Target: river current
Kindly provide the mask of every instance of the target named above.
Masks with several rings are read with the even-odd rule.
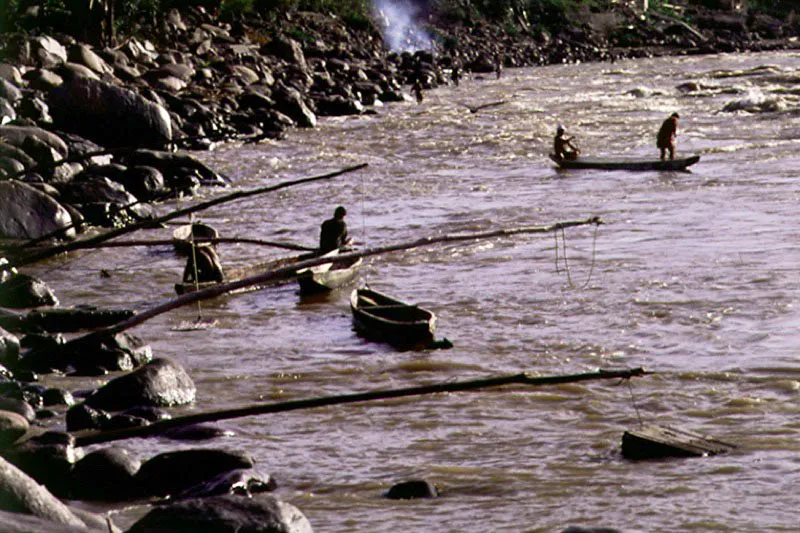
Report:
[[[656,373],[621,384],[611,380],[535,388],[519,386],[300,411],[220,422],[236,435],[198,445],[153,439],[124,442],[138,458],[189,446],[225,447],[249,452],[280,485],[276,495],[302,509],[318,532],[557,532],[570,525],[615,527],[625,531],[797,531],[800,477],[800,309],[800,223],[800,52],[654,59],[507,70],[501,79],[476,77],[426,94],[424,101],[385,105],[373,115],[325,119],[313,130],[292,130],[287,139],[196,154],[244,189],[322,173],[365,161],[366,170],[225,205],[198,215],[228,236],[290,241],[315,246],[321,221],[339,204],[347,206],[349,230],[359,246],[376,246],[429,236],[541,224],[600,216],[606,224],[567,229],[563,235],[541,234],[428,247],[370,258],[360,282],[438,313],[438,336],[452,340],[453,349],[403,352],[358,338],[352,330],[347,289],[317,301],[302,301],[293,285],[218,299],[163,315],[134,329],[160,357],[172,357],[186,367],[199,388],[195,405],[174,410],[174,415],[260,403],[472,379],[527,371],[541,375],[581,373],[599,368],[644,367]],[[27,271],[46,280],[66,306],[83,303],[140,309],[171,297],[184,265],[170,248],[81,251]],[[587,155],[657,156],[655,133],[663,119],[679,111],[678,155],[697,153],[703,158],[687,172],[559,171],[547,157],[557,125],[562,123]],[[651,422],[695,431],[738,445],[734,453],[706,458],[632,462],[620,457],[621,433]],[[440,487],[440,499],[395,502],[380,497],[392,484],[419,477]],[[278,250],[250,245],[220,245],[224,266],[247,265],[284,254]],[[206,330],[180,331],[178,325],[198,317],[217,324]],[[200,197],[160,206],[160,213],[224,192],[205,188]],[[171,228],[152,231],[151,238],[168,238]],[[122,526],[143,509],[121,513]],[[474,113],[468,108],[503,101]]]

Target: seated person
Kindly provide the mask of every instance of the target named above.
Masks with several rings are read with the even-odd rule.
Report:
[[[188,255],[188,260],[183,275],[183,280],[185,283],[222,282],[224,278],[223,270],[221,266],[219,257],[212,245],[205,243],[193,245],[194,251]]]
[[[559,160],[575,160],[580,153],[580,150],[572,144],[573,137],[568,138],[564,136],[565,131],[563,127],[559,125],[557,129],[557,133],[554,140],[554,155]]]
[[[321,255],[340,248],[348,244],[349,240],[347,230],[347,226],[344,219],[347,213],[346,209],[339,205],[335,210],[333,218],[325,220],[321,225],[319,251]]]

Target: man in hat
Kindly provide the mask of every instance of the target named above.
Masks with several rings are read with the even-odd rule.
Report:
[[[666,152],[668,149],[670,161],[674,159],[676,137],[678,124],[679,115],[677,112],[669,116],[662,124],[657,135],[657,146],[660,150],[660,157],[662,161],[665,160]]]
[[[192,250],[189,254],[183,275],[183,279],[184,283],[222,282],[224,279],[224,275],[220,260],[218,255],[212,244],[205,242],[203,243],[192,243]]]
[[[554,155],[559,160],[575,160],[581,151],[570,142],[575,138],[573,137],[565,137],[565,131],[562,125],[558,125],[556,135],[554,139]]]
[[[347,226],[344,220],[347,212],[343,206],[339,206],[335,209],[333,218],[325,220],[321,225],[319,251],[321,255],[334,250],[346,245],[348,241]]]

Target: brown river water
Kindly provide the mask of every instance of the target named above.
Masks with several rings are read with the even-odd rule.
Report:
[[[155,356],[174,358],[186,367],[199,387],[196,404],[173,411],[180,414],[259,403],[462,380],[528,371],[540,376],[642,366],[657,373],[622,384],[612,381],[529,388],[519,386],[326,408],[220,422],[236,436],[195,445],[155,439],[125,442],[139,458],[194,445],[247,450],[279,484],[277,496],[300,507],[318,532],[552,532],[574,525],[615,527],[625,531],[797,531],[800,475],[800,330],[799,299],[800,56],[799,52],[690,57],[508,70],[500,80],[475,78],[427,93],[424,102],[387,105],[371,116],[323,119],[317,129],[292,131],[285,141],[226,147],[198,155],[243,189],[313,175],[364,162],[370,167],[342,177],[221,206],[198,216],[228,236],[284,240],[314,246],[320,222],[339,204],[347,206],[350,231],[360,246],[375,246],[448,233],[478,231],[600,216],[607,224],[568,229],[564,240],[545,234],[423,248],[371,258],[361,278],[372,287],[436,311],[440,334],[455,343],[451,350],[401,352],[359,339],[352,330],[347,289],[318,301],[301,301],[294,285],[203,302],[200,312],[217,326],[201,331],[175,331],[175,327],[198,316],[196,306],[171,312],[132,330],[152,345]],[[170,298],[184,262],[167,248],[79,252],[28,271],[47,280],[65,306],[82,303],[139,308]],[[654,133],[672,111],[681,113],[678,154],[699,153],[703,159],[688,172],[558,171],[547,157],[558,122],[575,136],[585,155],[657,155]],[[707,458],[632,463],[620,457],[620,435],[642,421],[694,430],[738,445],[734,453]],[[395,502],[380,497],[393,483],[423,477],[440,486],[441,498]],[[225,266],[252,264],[284,252],[250,245],[223,245],[220,251]],[[117,516],[122,526],[144,511],[140,507]],[[503,100],[507,103],[470,114],[468,107]],[[676,88],[687,81],[700,86],[687,96]],[[725,107],[757,107],[760,112],[722,112]],[[198,198],[161,206],[162,213]],[[166,238],[172,228],[152,232],[151,238]],[[206,188],[205,199],[223,192]]]

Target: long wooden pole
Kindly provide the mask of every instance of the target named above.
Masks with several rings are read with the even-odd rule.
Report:
[[[283,182],[275,185],[237,192],[181,209],[172,212],[152,220],[147,220],[113,230],[89,239],[63,244],[17,258],[5,265],[0,265],[0,271],[22,266],[46,259],[66,252],[90,247],[98,243],[107,241],[134,231],[212,207],[220,204],[282,189],[297,185],[333,178],[351,172],[365,168],[368,164],[364,163],[321,175]]]
[[[195,237],[192,239],[194,243],[210,243],[215,244],[219,243],[234,244],[249,244],[301,251],[317,251],[319,248],[289,243],[256,239],[232,237],[228,238],[213,238]],[[119,248],[145,246],[174,246],[175,240],[163,239],[161,240],[136,240],[98,243],[87,248],[91,249],[106,248]]]
[[[329,257],[316,257],[238,280],[222,283],[172,299],[143,311],[129,319],[71,340],[63,346],[68,349],[125,331],[152,318],[177,308],[215,297],[238,289],[260,284],[291,273],[297,270],[331,262]],[[557,222],[546,226],[528,226],[457,235],[446,235],[424,238],[414,241],[377,247],[338,255],[337,261],[346,262],[350,260],[447,242],[478,240],[500,237],[506,237],[523,234],[547,233],[570,227],[592,224],[599,225],[603,222],[598,216],[581,220]]]
[[[162,433],[167,430],[182,426],[264,414],[284,412],[336,405],[449,392],[467,391],[513,384],[533,386],[550,385],[579,382],[591,380],[624,379],[650,374],[641,367],[623,370],[602,370],[580,374],[547,376],[534,376],[524,373],[459,382],[449,382],[423,386],[322,397],[267,404],[258,404],[244,407],[194,414],[161,421],[146,426],[101,432],[87,431],[77,432],[76,441],[78,447],[136,437],[145,437]]]

